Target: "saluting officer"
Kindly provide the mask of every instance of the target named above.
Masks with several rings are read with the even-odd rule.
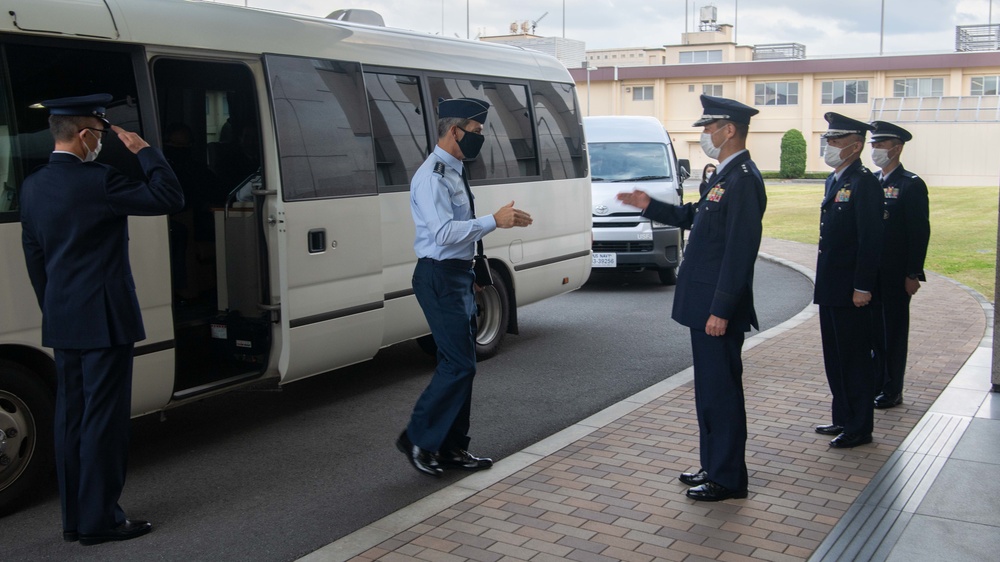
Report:
[[[881,313],[878,297],[878,270],[882,252],[882,195],[877,179],[861,164],[860,157],[870,125],[830,111],[823,116],[829,124],[828,131],[822,135],[829,142],[823,156],[826,164],[835,170],[826,179],[826,190],[821,207],[819,249],[817,262],[814,301],[819,307],[821,334],[825,368],[832,395],[832,424],[815,427],[817,433],[836,436],[829,445],[836,448],[848,448],[872,442],[873,402],[876,387],[881,382],[873,353],[881,353],[879,326]]]
[[[690,329],[693,354],[696,409],[699,423],[701,468],[697,472],[681,474],[679,480],[690,487],[686,497],[702,501],[717,501],[733,498],[746,498],[748,494],[748,474],[745,458],[747,431],[742,373],[741,351],[747,330],[759,327],[753,303],[753,272],[762,234],[762,219],[766,206],[766,195],[762,177],[746,148],[750,119],[759,111],[734,100],[702,95],[703,115],[693,126],[702,127],[701,146],[706,155],[720,163],[697,203],[675,206],[653,199],[641,190],[618,194],[617,198],[626,204],[642,209],[642,215],[651,219],[691,230],[678,275],[671,318]]]
[[[438,363],[431,381],[416,403],[409,423],[395,443],[417,471],[438,477],[443,469],[482,470],[492,467],[492,459],[475,457],[468,452],[472,385],[476,369],[476,313],[473,262],[476,241],[497,228],[525,227],[532,223],[531,215],[513,207],[513,200],[492,215],[475,218],[472,196],[463,166],[463,159],[476,159],[484,142],[483,129],[490,103],[479,99],[461,98],[440,101],[438,109],[438,142],[432,153],[415,173],[411,183],[411,211],[415,225],[414,249],[418,259],[412,281],[415,295],[423,311],[438,349]]]
[[[145,336],[128,255],[128,215],[152,216],[180,212],[184,203],[182,188],[161,152],[135,134],[109,124],[104,109],[114,99],[109,94],[99,94],[41,102],[50,111],[49,124],[56,145],[48,163],[26,178],[20,191],[23,246],[28,273],[42,312],[42,344],[54,349],[57,378],[56,410],[54,424],[56,463],[61,500],[64,539],[87,545],[134,538],[151,531],[147,521],[127,519],[118,502],[125,482],[130,422],[133,346]],[[112,167],[95,161],[110,130],[137,157],[148,181],[133,181]]]
[[[923,269],[930,235],[928,190],[924,181],[901,165],[900,160],[904,144],[912,139],[911,133],[896,125],[885,121],[876,121],[871,123],[874,128],[872,135],[872,161],[881,169],[877,175],[884,194],[884,217],[885,238],[880,271],[880,287],[883,306],[884,334],[884,378],[881,382],[881,391],[875,399],[874,408],[890,408],[902,404],[902,392],[908,347],[909,309],[910,298],[918,291],[921,281],[926,281]]]

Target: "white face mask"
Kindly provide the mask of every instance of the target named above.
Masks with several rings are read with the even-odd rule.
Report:
[[[838,148],[828,144],[824,152],[824,160],[827,165],[835,169],[841,166],[847,158],[841,158],[841,153],[846,149],[853,145],[848,145],[848,147]]]
[[[88,149],[84,159],[84,162],[91,162],[96,160],[102,148],[102,141],[100,136],[98,136],[89,129],[86,129],[87,133],[94,135],[97,139],[97,144],[96,149],[92,150],[88,147],[84,146]]]
[[[713,141],[714,132],[712,133],[702,132],[700,139],[700,145],[703,151],[709,158],[717,160],[722,148],[728,140],[724,141],[719,147],[715,147]],[[717,132],[722,129],[715,130]]]
[[[872,148],[872,159],[875,165],[880,168],[884,168],[891,163],[891,159],[889,155],[890,149],[878,148]]]

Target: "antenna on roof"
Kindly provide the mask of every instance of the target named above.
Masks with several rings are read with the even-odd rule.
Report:
[[[363,9],[341,9],[330,13],[327,17],[328,19],[358,23],[375,26],[385,27],[385,23],[383,17],[375,11]]]
[[[544,14],[537,19],[531,22],[531,32],[534,36],[536,26],[548,13],[549,12],[545,12]]]

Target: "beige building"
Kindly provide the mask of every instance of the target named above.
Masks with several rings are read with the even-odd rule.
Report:
[[[647,49],[616,49],[587,51],[588,69],[571,67],[584,115],[645,115],[657,117],[671,134],[678,157],[690,159],[693,170],[699,170],[708,160],[699,148],[700,129],[690,126],[701,113],[699,96],[703,93],[735,99],[761,110],[752,122],[749,147],[760,169],[777,171],[780,166],[780,141],[789,129],[798,129],[806,139],[808,152],[807,171],[828,172],[821,155],[825,143],[819,135],[826,130],[825,113],[833,111],[864,121],[887,120],[900,124],[915,135],[904,151],[903,163],[935,186],[962,186],[997,185],[1000,180],[1000,51],[805,59],[805,48],[798,44],[738,46],[731,40],[732,26],[720,25],[717,29],[684,34],[681,44]],[[863,159],[871,167],[868,148]]]

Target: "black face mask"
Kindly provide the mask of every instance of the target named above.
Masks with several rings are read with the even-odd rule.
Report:
[[[463,155],[467,159],[473,159],[478,156],[485,141],[484,135],[468,131],[462,129],[465,134],[457,143]]]

